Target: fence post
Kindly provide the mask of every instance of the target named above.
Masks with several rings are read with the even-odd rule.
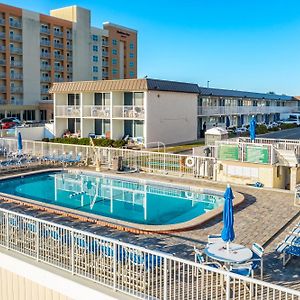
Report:
[[[167,267],[167,257],[164,257],[164,273],[163,288],[163,299],[166,300],[167,300],[167,286],[168,288],[167,279],[168,270]]]
[[[230,275],[225,275],[226,277],[226,291],[225,289],[226,294],[226,298],[224,299],[229,300],[230,300],[231,296],[230,298],[231,294],[230,296],[231,292],[230,285],[230,279],[231,281]]]
[[[113,264],[113,273],[114,271],[113,278],[113,288],[115,292],[117,288],[117,254],[118,256],[117,249],[117,245],[115,242],[113,248],[114,249],[113,258],[114,259]]]
[[[8,215],[10,214],[6,213],[6,248],[9,249],[9,217]]]
[[[39,231],[40,226],[39,225],[39,221],[36,221],[36,258],[38,262],[39,260],[39,241],[40,243],[39,234],[40,229]]]
[[[72,229],[71,234],[71,272],[73,276],[74,274],[74,232]]]

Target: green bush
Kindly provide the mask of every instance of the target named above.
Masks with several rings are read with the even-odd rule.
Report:
[[[281,129],[278,127],[273,127],[268,129],[270,131],[278,131]]]
[[[49,142],[49,138],[43,138],[42,141],[45,142]]]
[[[297,127],[297,124],[293,123],[282,123],[281,125],[280,123],[280,128],[283,129],[289,129]]]
[[[263,134],[268,132],[268,130],[266,126],[267,125],[261,124],[259,125],[257,125],[256,130],[256,134]]]
[[[63,138],[55,138],[50,140],[50,142],[57,143],[67,144],[82,145],[90,145],[90,139],[88,138],[78,138],[70,137],[67,137]],[[93,139],[95,146],[106,147],[111,147],[120,148],[127,144],[126,143],[124,140],[120,140],[102,139]]]

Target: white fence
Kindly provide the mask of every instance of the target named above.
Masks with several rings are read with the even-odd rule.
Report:
[[[211,268],[188,260],[178,258],[163,252],[153,251],[133,245],[53,223],[0,208],[0,246],[25,255],[37,260],[64,270],[73,274],[109,287],[113,289],[141,299],[161,299],[165,300],[198,299],[231,299],[235,300],[246,299],[282,299],[300,300],[300,292],[254,279],[241,276],[218,269]]]
[[[23,142],[23,152],[29,154],[41,157],[54,154],[59,155],[72,152],[75,157],[80,152],[84,160],[95,163],[95,161],[97,155],[102,167],[112,168],[114,159],[118,157],[122,157],[123,165],[128,168],[141,170],[150,173],[157,173],[167,175],[182,176],[214,178],[215,180],[216,166],[216,159],[209,157],[191,156],[167,153],[163,153],[115,148],[107,147],[95,147],[95,153],[91,146],[73,145],[25,140]],[[4,139],[0,139],[0,147],[6,149],[8,153],[17,151],[17,141],[15,140],[2,138]]]

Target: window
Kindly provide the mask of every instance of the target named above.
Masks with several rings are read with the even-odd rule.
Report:
[[[130,53],[129,56],[130,58],[134,58],[134,53]]]
[[[143,102],[144,94],[143,92],[135,92],[134,95],[134,105],[137,106],[143,106]]]
[[[98,56],[93,56],[93,62],[98,62]]]
[[[130,45],[130,49],[134,49],[134,45],[131,41]]]
[[[68,94],[68,105],[79,105],[80,103],[80,94]]]
[[[113,69],[112,72],[113,76],[114,75],[118,74],[118,70],[117,69]]]
[[[45,110],[40,110],[40,120],[42,121],[46,121],[47,117],[47,111]]]
[[[93,66],[93,72],[98,72],[98,66]]]
[[[35,110],[25,110],[23,113],[23,118],[24,120],[28,120],[32,121],[30,120],[35,120]]]
[[[93,45],[93,50],[94,52],[98,52],[98,46],[97,45]]]
[[[92,37],[93,42],[94,41],[98,41],[98,36],[93,34]]]
[[[113,55],[117,55],[117,50],[116,49],[112,49],[112,53]]]
[[[93,76],[93,80],[98,80],[98,77],[97,76]]]
[[[112,45],[117,45],[117,40],[115,39],[112,40]]]
[[[130,71],[129,74],[130,77],[134,77],[135,75],[136,74],[132,71]]]
[[[112,59],[112,64],[115,65],[117,64],[117,59],[115,58]]]
[[[129,67],[132,67],[130,68],[134,67],[134,62],[130,62],[129,65]]]

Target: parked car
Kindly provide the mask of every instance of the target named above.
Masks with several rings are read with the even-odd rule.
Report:
[[[245,127],[238,127],[240,128],[236,128],[235,132],[238,134],[239,133],[243,133],[247,132],[247,128]]]
[[[12,117],[7,117],[9,118],[5,118],[0,121],[1,123],[1,128],[3,129],[7,129],[14,128],[14,127],[19,125],[21,124],[20,120],[16,119],[18,118]]]

